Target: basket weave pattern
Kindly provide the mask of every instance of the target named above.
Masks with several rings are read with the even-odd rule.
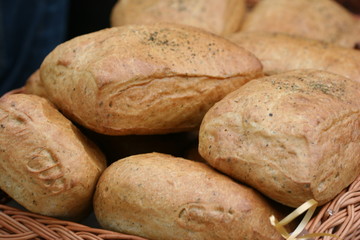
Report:
[[[90,240],[116,239],[137,240],[147,240],[140,237],[118,233],[106,230],[88,227],[84,225],[68,221],[59,220],[27,212],[1,204],[0,205],[0,240],[27,240],[34,239],[38,240],[42,239],[51,240],[57,239],[76,240],[81,240],[85,239]]]
[[[308,232],[313,233],[317,232],[322,233],[329,233],[337,235],[340,239],[345,240],[360,240],[360,175],[348,188],[343,190],[337,197],[327,204],[323,206],[320,210],[312,219],[308,224],[306,228]],[[319,237],[315,239],[321,239],[326,240],[333,239],[330,237]]]

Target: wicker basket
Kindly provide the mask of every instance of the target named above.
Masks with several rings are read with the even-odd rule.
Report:
[[[306,228],[308,232],[313,233],[318,232],[335,234],[343,240],[360,240],[360,175],[349,187],[341,192],[337,197],[327,204],[323,206],[320,210],[312,219],[308,224]],[[327,240],[332,239],[329,237],[325,237],[321,238],[316,238],[319,239]]]
[[[1,204],[0,205],[0,240],[10,240],[8,239],[16,240],[45,239],[52,240],[56,239],[77,240],[87,239],[88,240],[116,239],[139,240],[146,240],[145,238],[124,234],[96,228],[92,228],[84,225],[68,221],[60,220],[31,213]]]
[[[60,220],[31,213],[8,206],[4,204],[0,204],[0,240],[11,239],[15,240],[40,239],[64,239],[75,240],[87,239],[91,240],[114,239],[144,240],[144,238],[114,232],[97,228],[93,228],[73,222]],[[310,233],[332,233],[344,240],[356,240],[360,239],[360,176],[348,188],[343,191],[332,201],[322,207],[307,225],[306,229]],[[319,237],[315,239],[329,240],[332,237]],[[5,201],[7,196],[0,196],[0,201]]]

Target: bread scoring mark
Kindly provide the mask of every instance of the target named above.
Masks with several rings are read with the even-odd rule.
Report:
[[[58,194],[65,191],[67,188],[66,180],[64,176],[64,172],[63,167],[56,157],[48,150],[42,147],[34,149],[30,155],[30,159],[26,165],[29,172],[35,176],[43,187],[49,190],[51,194]]]
[[[210,203],[197,203],[189,203],[182,205],[178,211],[178,217],[176,221],[179,226],[186,229],[196,231],[208,231],[209,226],[214,226],[220,223],[224,223],[228,224],[234,220],[235,211],[232,209],[226,209],[222,206]]]
[[[11,131],[12,136],[21,136],[25,135],[29,132],[27,127],[26,125],[28,121],[32,121],[31,117],[26,114],[18,112],[16,114],[12,113],[8,113],[10,112],[0,109],[0,130],[7,131]]]

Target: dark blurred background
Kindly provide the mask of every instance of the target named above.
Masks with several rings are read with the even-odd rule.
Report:
[[[111,9],[117,0],[15,0],[0,0],[0,96],[9,91],[15,89],[22,87],[27,79],[39,66],[48,53],[52,50],[59,44],[74,37],[109,27],[110,23],[109,21]]]
[[[73,0],[69,2],[68,28],[68,32],[66,38],[69,39],[73,38],[73,37],[88,33],[105,28],[110,26],[110,16],[111,10],[117,1],[117,0]]]
[[[360,14],[360,0],[335,0],[338,2],[343,5],[343,6],[351,11],[356,14]]]

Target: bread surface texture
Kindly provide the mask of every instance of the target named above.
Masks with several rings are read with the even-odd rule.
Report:
[[[36,71],[32,73],[26,81],[26,83],[22,89],[22,93],[29,94],[37,95],[43,97],[47,98],[46,94],[46,90],[44,89],[40,79],[40,71],[38,68]]]
[[[228,239],[254,239],[281,239],[274,227],[270,226],[269,216],[278,212],[258,192],[235,182],[229,178],[217,172],[205,164],[158,153],[148,153],[131,156],[118,161],[109,166],[99,180],[94,198],[94,207],[96,216],[100,224],[105,228],[141,236],[151,239],[165,240]]]
[[[202,157],[213,167],[253,187],[273,199],[285,205],[297,207],[309,199],[315,199],[321,205],[332,199],[343,189],[353,182],[360,172],[359,158],[360,154],[360,101],[360,84],[338,75],[318,70],[295,70],[273,76],[255,79],[227,96],[212,107],[207,113],[200,128],[199,137],[199,151]]]
[[[89,212],[96,183],[101,173],[106,167],[105,158],[97,147],[86,139],[74,125],[59,112],[55,108],[48,100],[34,95],[16,94],[5,95],[0,100],[0,188],[20,204],[32,212],[50,216],[73,219],[79,219]]]
[[[228,36],[228,39],[251,52],[260,60],[263,65],[263,70],[265,75],[271,75],[280,73],[291,70],[302,69],[315,69],[329,71],[347,77],[360,83],[360,51],[350,48],[346,48],[333,44],[321,41],[283,33],[255,32],[238,32]]]
[[[262,66],[259,60],[251,53],[225,39],[195,28],[163,23],[165,24],[131,25],[115,28],[110,28],[78,37],[60,45],[46,57],[40,69],[40,79],[42,88],[46,91],[47,98],[51,101],[69,118],[90,129],[103,134],[116,135],[143,134],[160,134],[190,130],[198,127],[206,111],[216,102],[251,79],[262,76]]]
[[[332,0],[280,0],[261,0],[254,8],[245,20],[240,31],[255,31],[278,32],[282,32],[305,37],[319,40],[349,48],[353,48],[355,44],[360,42],[360,20],[353,14],[339,4]]]
[[[228,34],[239,30],[245,16],[246,5],[244,0],[180,0],[120,0],[114,7],[111,14],[111,26],[120,26],[128,24],[142,24],[164,22],[182,24],[197,27],[216,34],[221,35]]]

